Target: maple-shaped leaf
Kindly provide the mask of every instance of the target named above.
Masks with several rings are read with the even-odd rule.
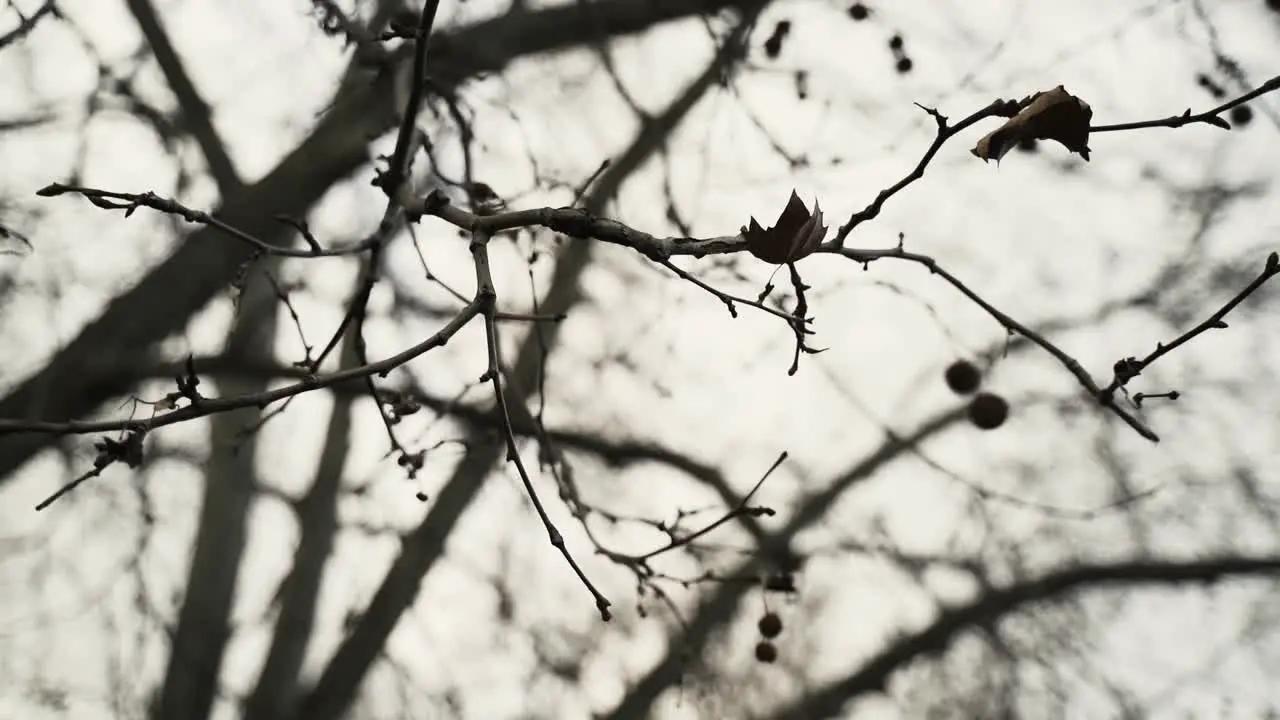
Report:
[[[1068,92],[1060,85],[1051,90],[1035,94],[1028,105],[1003,125],[978,141],[971,152],[985,161],[994,160],[998,161],[1020,142],[1027,139],[1055,140],[1071,151],[1080,154],[1087,162],[1089,158],[1088,138],[1092,111],[1088,104]]]
[[[767,229],[762,228],[753,216],[748,226],[742,228],[741,232],[751,253],[765,262],[779,264],[794,262],[812,253],[820,245],[828,229],[823,223],[822,213],[816,202],[812,214],[793,189],[788,203],[781,213],[775,225]]]

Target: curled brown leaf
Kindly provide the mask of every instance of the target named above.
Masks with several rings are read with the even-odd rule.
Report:
[[[970,152],[985,161],[994,160],[998,161],[1014,147],[1026,139],[1055,140],[1071,151],[1080,154],[1087,162],[1089,158],[1088,138],[1092,111],[1089,105],[1079,98],[1069,93],[1060,85],[1051,90],[1038,93],[1030,98],[1030,102],[1015,116],[980,140]]]

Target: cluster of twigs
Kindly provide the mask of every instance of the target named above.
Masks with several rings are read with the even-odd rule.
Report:
[[[677,256],[700,257],[748,252],[746,233],[705,238],[655,236],[614,219],[599,217],[578,206],[500,211],[481,190],[488,187],[472,178],[469,156],[460,186],[467,190],[471,211],[455,203],[438,190],[416,197],[407,183],[416,154],[431,151],[415,121],[432,87],[426,57],[439,0],[427,0],[415,27],[401,25],[392,36],[413,44],[410,86],[393,150],[374,182],[389,199],[380,225],[365,240],[347,246],[325,248],[298,219],[277,218],[296,229],[306,248],[279,248],[205,213],[149,192],[137,194],[55,183],[39,191],[45,197],[76,193],[103,209],[124,211],[127,216],[144,207],[212,227],[253,248],[256,258],[267,254],[301,259],[356,255],[363,257],[361,280],[338,329],[314,358],[309,345],[299,381],[272,390],[233,397],[204,397],[194,363],[176,377],[177,390],[154,405],[146,419],[56,422],[0,419],[0,435],[19,433],[84,434],[117,432],[119,437],[101,439],[93,469],[65,486],[37,507],[42,508],[118,461],[135,468],[141,462],[144,438],[159,428],[239,408],[264,407],[311,391],[359,381],[377,404],[398,462],[412,473],[422,464],[421,453],[411,453],[396,436],[397,411],[375,385],[375,379],[443,344],[478,317],[484,325],[488,360],[479,380],[490,385],[508,462],[512,462],[551,542],[590,593],[603,619],[610,619],[610,602],[595,586],[570,551],[539,496],[518,447],[516,426],[531,425],[545,455],[557,456],[553,441],[527,409],[509,399],[497,321],[515,318],[498,310],[500,297],[490,270],[489,244],[496,235],[521,228],[542,227],[572,238],[628,247],[714,296],[734,314],[739,304],[783,319],[796,334],[798,363],[809,321],[802,280],[794,262],[787,262],[798,305],[790,313],[766,302],[765,294],[753,299],[729,294],[697,278],[672,262]],[[886,202],[920,178],[947,140],[993,116],[1011,118],[1027,107],[1028,101],[998,100],[954,123],[935,109],[923,108],[936,122],[936,135],[909,173],[879,193],[865,208],[852,214],[831,239],[816,246],[814,253],[844,258],[863,266],[879,260],[900,260],[921,265],[983,309],[1012,334],[1020,335],[1049,353],[1074,376],[1090,397],[1151,441],[1159,437],[1115,396],[1155,361],[1208,330],[1225,327],[1224,316],[1280,271],[1280,257],[1272,252],[1256,279],[1201,323],[1143,357],[1125,357],[1116,363],[1110,381],[1097,382],[1070,353],[998,308],[930,257],[906,250],[902,241],[888,249],[858,249],[845,245],[852,230],[879,215]],[[396,354],[373,362],[368,358],[363,335],[367,301],[378,278],[379,259],[400,227],[428,219],[442,221],[465,232],[475,272],[476,293],[435,334]],[[658,575],[648,561],[675,548],[688,547],[732,519],[773,514],[771,509],[748,504],[763,482],[785,457],[785,452],[753,489],[717,520],[690,532],[662,524],[671,540],[650,553],[632,555],[610,551],[592,536],[598,551],[635,572],[642,585]],[[1239,97],[1199,114],[1184,113],[1162,119],[1089,128],[1091,133],[1204,123],[1223,128],[1220,113],[1280,87],[1280,76]],[[354,338],[359,365],[323,374],[319,368],[347,332]],[[737,57],[749,22],[744,22],[721,50],[727,58]],[[517,318],[533,322],[553,321],[559,318],[534,315]],[[561,492],[567,503],[575,504],[573,492]],[[288,305],[286,293],[277,287],[277,295]],[[1173,396],[1165,392],[1140,397]]]

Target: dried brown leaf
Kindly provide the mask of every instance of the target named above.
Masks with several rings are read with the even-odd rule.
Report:
[[[742,228],[741,232],[751,253],[760,259],[773,264],[794,262],[814,252],[825,237],[827,231],[820,208],[816,202],[812,214],[794,190],[774,226],[767,229],[762,228],[755,218],[751,216],[749,226]]]
[[[1037,93],[1026,107],[1003,125],[979,140],[971,152],[985,161],[994,160],[998,161],[1023,140],[1030,139],[1057,141],[1069,150],[1078,153],[1088,162],[1089,158],[1088,138],[1092,111],[1089,105],[1079,98],[1069,93],[1060,85],[1051,90]]]

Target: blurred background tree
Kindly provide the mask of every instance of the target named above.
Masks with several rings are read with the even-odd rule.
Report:
[[[225,3],[206,0],[3,0],[0,23],[0,563],[0,716],[30,718],[1260,717],[1280,710],[1275,582],[1280,566],[1275,296],[1263,268],[1276,246],[1280,113],[1274,97],[1280,18],[1274,3],[1183,0],[1065,4],[653,0]],[[743,251],[667,258],[638,255],[633,235],[601,241],[603,216],[654,236],[733,238],[753,217],[770,226],[793,191],[848,240],[781,269]],[[1089,163],[1056,143],[1025,136],[996,164],[967,152],[1024,102],[948,133],[972,113],[1061,85],[1091,106],[1094,126],[1134,122],[1155,126],[1091,135]],[[436,205],[419,219],[402,212],[405,198],[447,198],[462,218],[539,207],[584,209],[564,234],[526,223],[474,246]],[[84,431],[68,421],[148,420],[202,397],[242,397],[275,391],[282,397],[137,433]],[[1105,407],[1045,344],[1068,356],[1104,389],[1125,366],[1229,308],[1228,320],[1145,368]],[[359,369],[424,342],[473,304],[485,254],[498,303],[442,345],[380,374]],[[555,526],[584,581],[546,539]],[[71,482],[76,487],[37,513],[31,509]],[[593,590],[612,603],[605,623]]]

